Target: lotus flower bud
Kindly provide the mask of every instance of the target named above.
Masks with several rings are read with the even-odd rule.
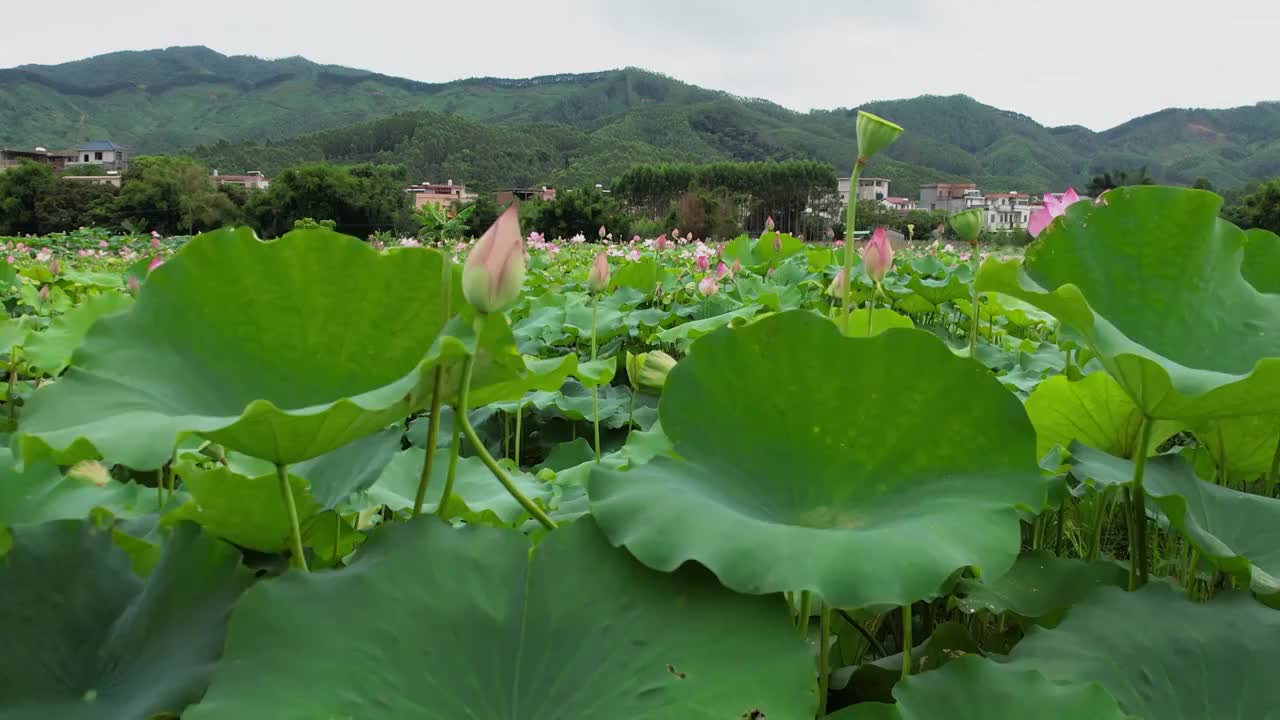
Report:
[[[975,242],[983,227],[983,210],[977,207],[953,215],[947,220],[953,230],[962,241]]]
[[[48,267],[51,274],[56,277],[60,272],[60,263],[58,258],[55,257],[50,260]]]
[[[905,224],[908,231],[908,239],[913,241],[914,235],[914,224]]]
[[[843,267],[836,275],[826,290],[826,295],[837,298],[843,298],[845,294],[845,273]]]
[[[610,277],[610,267],[608,261],[607,254],[603,251],[596,255],[588,274],[588,286],[594,292],[602,292],[607,288]]]
[[[665,233],[659,235],[655,242],[655,251],[662,252],[666,250],[668,245],[668,241]]]
[[[485,314],[503,311],[513,304],[521,292],[525,276],[523,237],[519,227],[518,209],[512,204],[495,222],[475,244],[467,258],[463,268],[462,287],[465,298],[478,312]]]
[[[878,227],[872,233],[870,238],[862,250],[861,257],[865,270],[874,282],[880,283],[893,262],[894,252],[883,227]]]
[[[136,295],[140,289],[140,285],[137,276],[131,276],[127,282],[127,288],[130,294]]]
[[[877,116],[863,111],[858,111],[856,123],[856,134],[858,145],[858,164],[862,165],[873,156],[894,142],[903,131],[902,127]]]
[[[696,255],[695,262],[697,267],[700,272],[706,272],[709,268],[709,256],[702,254]]]
[[[160,250],[162,246],[162,242],[158,235],[153,232],[153,236],[150,242],[151,246],[154,250]]]
[[[742,267],[740,259],[735,258],[735,259],[730,269],[729,275],[732,277],[736,276],[741,271]]]
[[[37,295],[39,301],[43,303],[48,302],[50,294],[50,287],[48,284],[44,284],[38,292]]]
[[[603,225],[598,228],[598,234],[599,238],[604,239],[607,234],[606,228]]]
[[[664,386],[670,372],[678,362],[665,352],[656,350],[636,355],[626,354],[626,363],[628,378],[634,390],[644,389],[652,391],[660,391]]]
[[[111,481],[110,470],[100,462],[91,460],[76,463],[67,473],[69,477],[93,483],[99,487],[104,487]]]
[[[781,235],[775,234],[773,238],[773,248],[775,252],[780,253],[782,249]]]
[[[707,275],[700,282],[698,286],[699,292],[706,297],[714,296],[719,290],[719,285],[715,277],[711,275]]]
[[[156,255],[158,256],[154,257],[147,267],[147,271],[149,274],[164,264],[164,260],[162,256]]]
[[[728,266],[722,261],[717,264],[715,272],[715,276],[717,280],[722,279],[726,276],[729,272]]]
[[[767,216],[764,228],[764,232],[773,232],[775,229],[775,222],[772,216]]]

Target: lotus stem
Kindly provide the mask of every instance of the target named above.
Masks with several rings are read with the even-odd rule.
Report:
[[[1057,511],[1056,522],[1056,533],[1054,545],[1054,554],[1060,556],[1062,552],[1062,546],[1064,535],[1065,513],[1065,507],[1068,501],[1064,498],[1060,504]]]
[[[429,418],[425,447],[426,451],[413,509],[412,516],[416,518],[421,512],[433,468],[435,451],[438,442],[439,430],[439,418],[442,406],[443,376],[443,365],[437,365],[434,371],[433,386],[433,394]]]
[[[842,321],[841,326],[848,335],[849,322],[852,305],[852,272],[854,252],[855,229],[857,194],[857,186],[862,170],[862,163],[860,159],[855,164],[850,182],[851,192],[846,218],[845,247],[845,254],[843,267],[844,275],[844,292],[842,302]]]
[[[971,328],[969,341],[970,357],[976,360],[976,351],[977,339],[980,327],[980,313],[979,294],[977,289],[976,276],[972,288],[971,299],[972,309]],[[976,239],[974,243],[973,257],[976,257],[978,252]]]
[[[592,387],[593,409],[593,422],[595,461],[598,465],[601,461],[601,447],[599,421],[599,401],[598,397],[599,391],[598,385]],[[592,324],[591,359],[594,363],[597,358],[598,347],[597,338],[597,320],[598,296],[592,294]]]
[[[520,467],[523,406],[523,397],[517,403],[514,444],[513,460],[517,467]]]
[[[445,485],[435,514],[443,520],[448,520],[447,506],[452,497],[460,451],[461,431],[461,424],[455,419],[451,434],[450,456]],[[456,405],[454,409],[455,418],[458,414]]]
[[[824,602],[820,615],[819,678],[818,698],[819,702],[816,718],[820,720],[826,716],[827,698],[829,690],[830,668],[830,642],[831,608]]]
[[[494,460],[470,423],[467,414],[467,404],[476,355],[472,354],[465,359],[459,404],[456,413],[455,423],[461,426],[462,431],[473,444],[477,454],[495,477],[515,500],[533,517],[548,529],[555,529],[557,525],[547,514],[520,491],[503,468]]]
[[[1131,574],[1134,578],[1131,589],[1140,588],[1147,582],[1149,570],[1149,555],[1147,545],[1147,520],[1145,506],[1145,491],[1143,486],[1146,462],[1153,426],[1153,420],[1143,417],[1138,448],[1135,451],[1135,465],[1133,475],[1133,520],[1134,526],[1133,541],[1134,545],[1131,549],[1131,562],[1135,570]]]
[[[13,347],[10,352],[10,360],[8,377],[7,394],[6,398],[8,407],[8,415],[10,420],[16,420],[16,399],[15,401],[18,364],[18,347]]]
[[[889,654],[883,646],[866,627],[855,619],[846,610],[838,609],[835,611],[840,614],[842,618],[863,636],[867,641],[870,647],[874,649],[881,657],[887,657]]]
[[[304,552],[298,515],[296,506],[289,481],[287,464],[276,463],[276,473],[287,514],[290,527],[290,536],[292,556],[291,562],[294,567],[305,572],[309,572]]]
[[[912,606],[910,602],[903,606],[902,613],[902,622],[903,628],[902,635],[903,653],[901,677],[904,680],[910,676],[912,672]]]
[[[810,591],[805,590],[801,592],[799,610],[797,618],[799,628],[801,636],[807,639],[811,608],[812,596]]]
[[[869,301],[868,308],[867,337],[871,337],[873,332],[873,318],[875,306],[876,295],[879,288],[879,283],[876,283],[872,291],[871,297]]]
[[[444,369],[443,360],[434,368],[432,401],[429,415],[425,457],[412,515],[415,517],[421,513],[434,462],[435,449],[438,443],[439,419],[442,403]],[[442,315],[446,324],[451,316],[452,282],[453,277],[451,256],[447,252],[441,251],[442,267]]]
[[[1194,599],[1194,593],[1196,578],[1196,570],[1199,558],[1199,553],[1198,548],[1193,547],[1191,551],[1190,558],[1186,571],[1186,595],[1188,599]]]

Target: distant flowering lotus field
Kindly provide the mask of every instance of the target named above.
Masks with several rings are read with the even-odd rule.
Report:
[[[238,228],[188,238],[71,236],[0,240],[13,260],[0,265],[7,380],[1,412],[8,441],[0,455],[0,718],[544,719],[1267,718],[1280,703],[1267,659],[1280,640],[1280,238],[1219,220],[1220,198],[1202,191],[1147,186],[1113,190],[1095,203],[1051,195],[1025,252],[977,248],[982,213],[959,213],[948,222],[954,238],[896,248],[880,229],[853,243],[810,243],[776,232],[709,244],[674,229],[656,238],[613,238],[605,227],[568,239],[545,238],[508,211],[480,238],[373,243],[316,228],[265,242]],[[868,115],[859,119],[859,169],[902,129]]]

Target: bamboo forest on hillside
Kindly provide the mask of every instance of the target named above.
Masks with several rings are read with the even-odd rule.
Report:
[[[984,208],[939,212],[893,226],[854,198],[817,226],[767,217],[734,236],[668,224],[662,195],[642,227],[618,212],[587,228],[535,201],[491,208],[426,206],[408,231],[346,234],[331,219],[272,216],[272,239],[243,223],[190,234],[131,221],[123,231],[86,229],[0,238],[0,345],[7,381],[0,389],[0,719],[7,720],[822,720],[1054,720],[1280,718],[1280,691],[1265,660],[1280,642],[1280,235],[1224,217],[1224,198],[1208,190],[1135,182],[1083,193],[1063,186],[1034,205],[1022,243],[1003,245]],[[863,110],[852,117],[851,187],[912,129]],[[631,187],[655,187],[692,168],[632,172]],[[831,169],[800,163],[787,170],[825,187]]]

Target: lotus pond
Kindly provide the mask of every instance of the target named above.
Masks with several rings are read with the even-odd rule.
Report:
[[[324,230],[299,230],[269,243],[232,228],[178,243],[114,247],[115,260],[63,247],[1,265],[6,438],[0,468],[0,719],[607,719],[1250,718],[1280,717],[1280,692],[1266,661],[1280,641],[1280,238],[1219,220],[1220,198],[1202,191],[1144,187],[1112,190],[1101,204],[1075,203],[1019,257],[937,245],[897,251],[887,272],[859,259],[843,277],[844,250],[770,232],[712,247],[693,242],[554,243],[500,224],[474,246],[380,248]]]

